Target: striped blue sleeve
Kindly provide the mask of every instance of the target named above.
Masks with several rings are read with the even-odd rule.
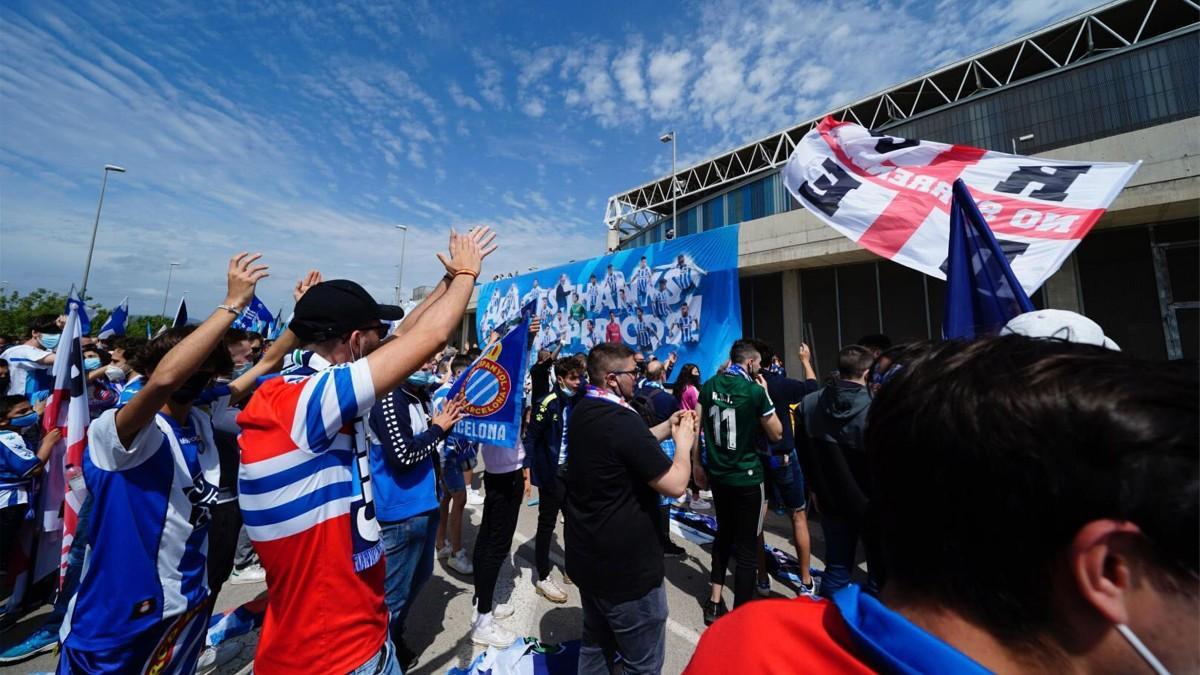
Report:
[[[323,452],[329,449],[333,440],[341,429],[363,415],[375,404],[375,393],[369,366],[365,358],[355,362],[331,367],[308,378],[297,402],[291,435],[298,448],[314,452]]]

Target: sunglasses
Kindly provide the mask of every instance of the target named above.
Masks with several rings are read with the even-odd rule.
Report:
[[[631,370],[617,371],[610,371],[609,375],[617,376],[622,375],[635,375],[639,372],[636,368]]]

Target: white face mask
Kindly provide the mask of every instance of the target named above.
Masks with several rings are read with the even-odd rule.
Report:
[[[124,382],[125,378],[125,371],[119,367],[110,365],[105,370],[105,376],[109,382],[114,383]]]

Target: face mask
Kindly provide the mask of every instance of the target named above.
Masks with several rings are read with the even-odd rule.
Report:
[[[110,366],[105,369],[105,377],[112,383],[117,383],[125,381],[125,374],[124,370],[116,366]]]
[[[561,387],[562,391],[566,394],[568,398],[573,398],[576,394],[577,389],[566,387],[565,385]]]
[[[232,379],[236,379],[247,372],[252,368],[254,364],[248,360],[247,362],[239,366],[235,366],[233,370],[231,375]]]
[[[83,364],[85,371],[92,371],[97,369],[101,367],[101,360],[97,357],[90,357],[84,359]]]
[[[29,413],[9,420],[9,426],[16,428],[23,428],[33,426],[37,424],[40,416],[35,412],[31,412]]]
[[[194,374],[181,386],[176,391],[171,394],[172,401],[182,404],[192,404],[195,400],[207,386],[211,377],[211,373],[200,372]]]
[[[61,334],[42,334],[39,339],[44,348],[48,350],[54,350],[59,343]]]
[[[427,386],[437,380],[433,375],[433,374],[423,370],[420,370],[409,376],[407,380],[410,384],[420,387]]]

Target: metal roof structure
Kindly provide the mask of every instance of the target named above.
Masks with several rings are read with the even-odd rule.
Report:
[[[957,103],[1150,41],[1200,27],[1200,6],[1192,0],[1116,0],[869,96],[753,142],[609,198],[604,219],[607,229],[617,232],[621,241],[671,216],[671,186],[673,177],[680,211],[735,185],[782,167],[800,139],[829,114],[842,121],[851,120],[870,129],[878,129],[948,108]]]

